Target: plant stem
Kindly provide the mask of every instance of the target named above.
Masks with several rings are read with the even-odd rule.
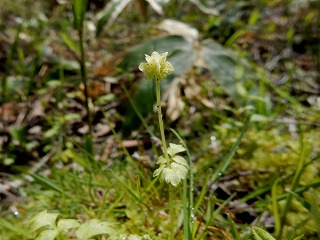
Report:
[[[167,147],[164,132],[164,126],[162,118],[161,101],[161,95],[160,91],[161,87],[161,83],[160,80],[156,80],[156,98],[158,114],[158,118],[160,131],[162,146],[164,155],[168,162],[168,164],[170,164],[170,160],[167,151]]]
[[[78,28],[79,40],[80,55],[81,53],[79,64],[80,64],[81,78],[82,82],[84,85],[85,100],[85,104],[87,115],[87,122],[89,130],[88,137],[87,135],[86,142],[86,150],[90,159],[91,159],[93,155],[92,136],[92,128],[91,113],[89,105],[89,98],[87,80],[87,76],[85,62],[85,53],[84,48],[83,33],[83,29],[81,28],[79,30]]]
[[[158,118],[160,131],[162,146],[164,155],[167,160],[167,166],[170,167],[170,159],[168,155],[167,148],[164,131],[164,126],[162,118],[161,101],[161,84],[160,80],[156,80],[156,98],[158,114]],[[173,199],[172,192],[173,190],[171,184],[167,184],[169,185],[169,204],[170,224],[170,235],[169,239],[172,240],[174,239],[174,216]]]
[[[304,169],[305,160],[306,154],[306,148],[301,131],[300,132],[300,148],[301,150],[297,168],[293,179],[290,191],[287,196],[286,201],[286,203],[282,214],[281,223],[281,227],[279,233],[277,237],[280,239],[282,237],[283,231],[283,226],[285,226],[287,213],[288,213],[293,197],[292,193],[295,192],[296,189],[299,183],[302,173]]]
[[[170,221],[170,235],[169,239],[172,240],[174,240],[174,215],[173,198],[173,187],[170,183],[169,186],[169,205]]]

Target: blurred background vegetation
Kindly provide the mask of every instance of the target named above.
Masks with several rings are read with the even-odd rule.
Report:
[[[250,225],[262,226],[280,239],[304,234],[305,239],[320,239],[319,191],[320,151],[320,2],[315,0],[240,1],[170,0],[100,0],[88,1],[81,40],[74,24],[71,1],[0,0],[0,118],[0,215],[0,239],[28,239],[25,222],[43,209],[60,212],[64,217],[76,218],[80,221],[96,217],[117,223],[128,233],[146,233],[165,240],[168,227],[166,188],[162,183],[149,189],[156,157],[160,151],[154,102],[154,83],[143,78],[137,67],[151,51],[169,52],[169,59],[176,71],[163,82],[163,103],[167,138],[174,142],[179,142],[169,128],[175,129],[187,144],[193,160],[195,211],[195,235],[204,239],[226,239],[225,233],[232,239],[252,239]],[[228,169],[215,182],[211,177],[238,137],[248,114],[252,114],[251,123]],[[176,239],[183,239],[182,228],[177,226]],[[82,78],[82,66],[86,69],[85,83]],[[139,202],[128,188],[140,195]],[[84,47],[84,59],[79,46],[81,41]],[[151,206],[158,210],[152,211],[145,206]]]

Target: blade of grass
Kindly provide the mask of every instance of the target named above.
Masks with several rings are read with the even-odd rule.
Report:
[[[273,185],[271,190],[272,200],[272,208],[274,220],[275,230],[275,236],[278,236],[280,232],[281,226],[281,221],[279,213],[277,198],[277,185],[279,180],[276,180]]]
[[[47,178],[45,178],[37,174],[31,173],[27,173],[26,171],[26,174],[31,176],[32,177],[41,184],[46,187],[55,191],[60,192],[58,193],[63,193],[63,190],[57,185],[51,181]]]
[[[191,236],[190,223],[192,221],[191,219],[192,217],[190,213],[189,205],[187,188],[188,188],[187,184],[187,180],[185,179],[183,182],[183,220],[184,238],[186,240],[191,240]]]
[[[297,189],[298,190],[294,191],[296,194],[300,194],[300,195],[305,192],[312,188],[319,188],[320,186],[320,182],[316,182],[302,187]],[[272,200],[270,199],[262,199],[264,200],[257,201],[256,204],[257,206],[262,205],[266,205],[270,204]],[[277,201],[279,201],[283,200],[287,198],[288,193],[284,193],[286,194],[281,194],[281,195],[277,197]],[[252,197],[248,198],[245,199],[251,199]],[[248,197],[250,195],[249,193]],[[242,202],[242,199],[241,200]]]
[[[215,211],[211,213],[209,218],[205,225],[205,226],[202,232],[199,237],[196,238],[196,240],[201,240],[205,236],[207,228],[212,224],[212,222],[219,213],[223,210],[226,205],[230,203],[230,202],[236,195],[236,193],[233,193],[230,197],[223,202]]]
[[[195,210],[193,206],[193,179],[192,166],[191,155],[186,145],[186,144],[180,136],[174,129],[170,128],[170,129],[175,135],[186,150],[187,154],[187,157],[190,169],[189,172],[189,193],[188,190],[187,180],[184,180],[183,185],[183,201],[184,221],[184,234],[185,240],[187,240],[191,239],[193,217],[194,217]]]
[[[112,175],[123,188],[126,189],[129,194],[135,198],[133,199],[135,199],[139,202],[141,202],[141,199],[138,193],[137,193],[126,183],[116,174],[113,171],[109,170],[108,172]]]
[[[297,168],[291,185],[290,191],[293,192],[294,192],[300,180],[304,167],[306,151],[306,147],[304,141],[302,132],[300,129],[300,147],[301,151],[300,152],[300,156]],[[287,196],[286,201],[286,203],[284,209],[282,213],[281,220],[281,226],[284,226],[285,224],[286,215],[287,215],[293,196],[290,192]],[[279,235],[276,236],[276,238],[282,239],[281,238],[283,231],[283,227],[280,228]]]
[[[121,147],[125,154],[127,158],[129,163],[135,168],[138,174],[141,179],[145,179],[144,173],[141,171],[139,167],[130,154],[123,144],[119,136],[112,125],[112,124],[107,117],[107,116],[103,115],[105,116],[105,119],[113,134],[116,140]]]
[[[87,6],[88,1],[86,0],[72,0],[72,6],[74,21],[74,28],[78,30],[83,28],[84,17],[86,12]]]
[[[235,153],[244,135],[248,128],[250,121],[252,115],[248,115],[250,116],[247,116],[246,120],[242,129],[240,135],[235,143],[234,143],[227,156],[220,164],[214,173],[211,179],[212,182],[216,182],[222,175],[230,164]]]
[[[234,240],[241,240],[240,235],[238,231],[235,223],[232,219],[229,213],[227,215],[227,219],[231,228],[230,230],[230,234],[231,234]]]
[[[199,207],[203,201],[207,190],[208,183],[212,174],[212,173],[210,170],[209,173],[208,173],[204,182],[199,196],[198,197],[194,207],[194,211],[197,212]]]
[[[10,222],[8,220],[0,219],[0,223],[1,227],[3,227],[7,229],[12,232],[16,233],[17,234],[21,237],[22,236],[26,238],[28,238],[30,237],[30,233],[27,233],[24,228],[20,227],[19,224]]]
[[[124,84],[122,83],[121,82],[121,86],[125,93],[130,103],[140,120],[143,125],[151,137],[156,137],[152,130],[151,129],[146,122],[144,118],[140,112],[138,108],[132,98],[128,92],[128,91]]]

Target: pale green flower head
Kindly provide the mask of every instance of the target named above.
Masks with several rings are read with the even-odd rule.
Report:
[[[168,52],[162,53],[164,54],[159,54],[158,52],[154,51],[150,56],[146,54],[145,55],[146,62],[140,64],[139,66],[139,70],[143,72],[145,76],[146,79],[155,80],[160,81],[165,78],[171,73],[175,70],[174,69],[171,63],[166,60],[167,58]]]

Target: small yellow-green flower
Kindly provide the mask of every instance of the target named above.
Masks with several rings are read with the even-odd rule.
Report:
[[[140,64],[138,69],[145,73],[144,74],[146,79],[155,80],[161,81],[161,80],[165,78],[171,73],[175,70],[174,69],[171,63],[166,60],[167,58],[168,52],[162,53],[164,54],[159,54],[158,52],[154,51],[150,56],[146,54],[145,55],[146,62]]]

